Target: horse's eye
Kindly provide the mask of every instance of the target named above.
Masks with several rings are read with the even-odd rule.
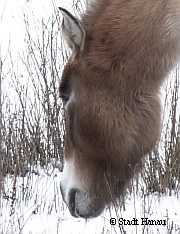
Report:
[[[60,95],[60,99],[61,98],[64,105],[66,105],[67,101],[68,103],[69,97],[68,95],[61,94],[63,95]]]

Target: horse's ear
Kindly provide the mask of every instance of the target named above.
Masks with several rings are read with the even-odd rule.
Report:
[[[62,13],[63,17],[62,28],[63,36],[69,46],[72,50],[78,47],[81,51],[82,51],[84,47],[85,35],[85,31],[82,26],[79,20],[76,18],[70,13],[65,9],[60,7],[59,8]]]

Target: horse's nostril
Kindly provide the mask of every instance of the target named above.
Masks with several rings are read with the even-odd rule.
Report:
[[[69,208],[71,215],[77,218],[77,217],[86,218],[91,218],[96,217],[103,211],[104,207],[104,205],[100,204],[100,202],[98,200],[94,199],[89,200],[89,198],[86,192],[85,191],[73,188],[73,189],[70,190],[68,194],[68,200],[67,204]]]
[[[69,193],[69,208],[71,213],[74,217],[78,217],[77,213],[76,212],[76,203],[75,198],[76,200],[76,193],[79,191],[76,189],[71,189]]]

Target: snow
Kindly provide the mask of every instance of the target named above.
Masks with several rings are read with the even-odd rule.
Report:
[[[125,201],[125,210],[116,207],[106,211],[98,218],[87,220],[72,217],[62,199],[60,189],[61,172],[51,166],[44,169],[37,165],[34,170],[28,173],[26,177],[16,177],[9,175],[5,178],[4,187],[5,192],[1,201],[0,208],[0,234],[48,234],[71,234],[69,233],[77,234],[104,233],[108,234],[115,233],[176,233],[180,233],[180,200],[177,194],[170,196],[165,196],[157,194],[146,195],[134,192],[128,195]],[[5,59],[8,48],[12,51],[12,56],[17,54],[22,48],[25,37],[25,33],[23,13],[30,16],[29,12],[33,12],[34,16],[39,16],[39,20],[46,19],[53,14],[54,5],[60,6],[64,6],[70,9],[70,5],[67,0],[54,3],[50,0],[44,1],[31,1],[19,0],[15,1],[5,0],[0,0],[0,46],[3,59]],[[143,217],[154,220],[166,220],[166,225],[156,225],[146,226],[140,225]],[[118,221],[119,217],[130,221],[135,217],[138,221],[139,225],[121,225],[119,228]],[[110,218],[116,218],[116,225],[110,225]]]
[[[126,233],[143,233],[143,229],[147,233],[165,233],[172,228],[172,233],[176,233],[180,232],[180,201],[177,195],[167,196],[161,196],[158,194],[144,195],[139,192],[138,193],[134,192],[130,195],[128,195],[125,201],[125,210],[115,207],[110,210],[105,210],[100,217],[92,219],[86,220],[79,218],[73,218],[70,214],[65,204],[63,203],[59,186],[62,174],[51,166],[45,170],[39,166],[35,168],[34,172],[30,173],[25,177],[19,177],[15,180],[13,176],[6,177],[5,182],[5,191],[1,206],[0,221],[0,229],[2,233],[40,234],[52,234],[59,233],[68,234],[73,233],[77,234],[104,233],[121,233],[123,229]],[[166,225],[141,225],[142,221],[141,218],[147,218],[150,220],[165,220]],[[121,225],[119,228],[118,221],[119,218],[126,220],[124,224],[127,224],[128,220],[138,219],[137,220],[138,225]],[[114,218],[116,221],[116,225],[110,225],[110,218]]]

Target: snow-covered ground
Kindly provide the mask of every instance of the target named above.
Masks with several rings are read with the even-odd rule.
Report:
[[[167,196],[160,196],[157,194],[147,195],[133,193],[126,198],[125,203],[125,210],[115,207],[111,211],[107,210],[98,218],[87,220],[73,218],[70,214],[62,199],[59,186],[61,178],[61,173],[50,165],[46,170],[38,166],[33,171],[28,173],[26,177],[16,177],[8,175],[5,179],[4,186],[4,191],[0,206],[0,234],[71,234],[95,233],[99,234],[102,233],[106,234],[115,233],[125,233],[129,234],[133,233],[180,233],[180,200],[177,195]],[[59,6],[65,6],[70,9],[68,2],[73,2],[69,0],[54,1],[54,3],[50,0],[43,1],[41,0],[0,0],[0,52],[3,62],[6,57],[8,49],[12,54],[12,59],[16,58],[17,54],[22,50],[22,46],[25,38],[24,15],[29,17],[29,19],[34,19],[38,16],[40,21],[42,18],[46,21],[53,13],[54,9],[54,5]],[[155,220],[160,224],[166,225],[142,225],[142,218],[146,218],[150,220]],[[128,220],[137,225],[118,225],[118,220],[127,224]]]
[[[177,195],[167,196],[159,196],[158,194],[146,195],[133,193],[126,198],[125,203],[125,210],[116,207],[111,210],[112,211],[106,210],[100,217],[88,220],[72,217],[62,199],[59,186],[61,177],[61,173],[56,169],[53,169],[51,165],[48,169],[44,170],[39,167],[32,173],[30,173],[25,177],[19,177],[15,180],[14,177],[8,176],[5,181],[5,192],[1,201],[0,216],[0,234],[7,234],[68,234],[73,233],[77,234],[124,233],[131,234],[138,233],[180,233],[180,200]],[[146,221],[150,220],[150,224],[154,223],[154,225],[146,225]],[[117,224],[119,220],[121,225]],[[152,220],[156,220],[156,224]]]

